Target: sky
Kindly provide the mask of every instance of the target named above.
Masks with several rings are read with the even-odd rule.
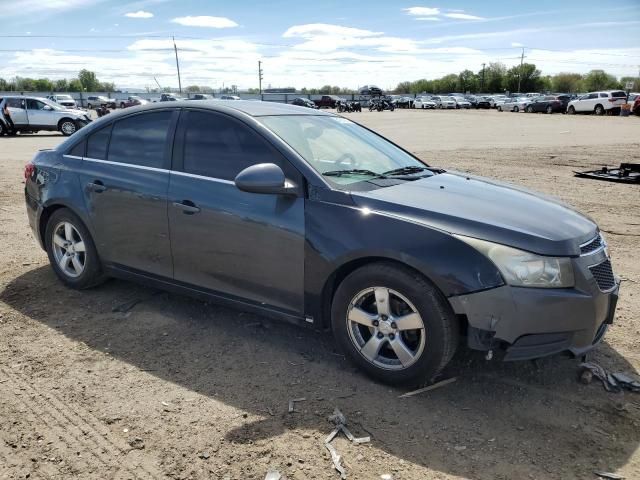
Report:
[[[114,82],[118,88],[149,88],[178,86],[172,36],[178,48],[183,86],[202,85],[218,88],[235,85],[241,88],[258,88],[258,61],[263,61],[263,87],[318,87],[328,84],[351,88],[372,84],[391,89],[401,81],[436,78],[468,68],[478,72],[484,63],[499,61],[509,66],[518,64],[524,48],[525,62],[535,63],[545,75],[568,71],[582,73],[599,68],[618,76],[640,76],[640,0],[504,0],[418,1],[381,0],[261,1],[235,0],[0,0],[0,77],[74,78],[82,67],[94,71],[100,80]]]

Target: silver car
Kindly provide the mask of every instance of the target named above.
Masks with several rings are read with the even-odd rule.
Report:
[[[22,96],[7,96],[0,101],[0,111],[6,104],[15,127],[15,132],[34,133],[41,130],[50,131],[59,131],[66,136],[71,135],[84,126],[91,122],[91,118],[87,115],[85,111],[66,108],[45,98]],[[3,119],[0,123],[1,134],[8,130]]]
[[[525,112],[527,105],[534,99],[527,97],[518,97],[516,98],[509,98],[505,100],[502,104],[498,103],[497,108],[500,112],[504,111],[517,112]]]
[[[460,109],[461,108],[469,109],[471,108],[471,104],[469,101],[462,97],[458,96],[451,96],[447,98],[453,99],[456,104],[456,108]]]
[[[455,109],[456,107],[456,102],[451,97],[445,96],[434,96],[430,99],[436,104],[436,108],[440,108],[441,109],[445,108],[449,109]]]
[[[48,99],[65,107],[70,108],[76,108],[77,106],[76,102],[70,95],[66,94],[53,94],[55,95],[50,95],[46,97]]]

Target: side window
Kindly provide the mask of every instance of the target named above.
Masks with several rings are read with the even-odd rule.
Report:
[[[23,99],[15,98],[8,98],[6,101],[7,107],[20,109],[24,109],[25,108],[25,104]]]
[[[598,94],[596,93],[593,93],[589,94],[587,98],[590,99],[594,99],[598,98]]]
[[[173,111],[158,111],[132,116],[116,122],[113,127],[108,155],[108,161],[151,167],[160,168],[165,167],[165,160],[166,142]]]
[[[27,99],[27,109],[32,110],[41,110],[43,109],[45,104],[44,103],[34,99]]]
[[[87,157],[95,159],[106,160],[107,152],[112,125],[110,124],[93,133],[88,137],[87,144]]]
[[[71,149],[68,151],[68,155],[70,155],[80,157],[84,157],[85,153],[86,140],[83,140],[76,145]]]
[[[599,94],[600,98],[608,98],[608,94],[606,93],[601,93]]]
[[[189,111],[186,118],[184,137],[184,172],[232,181],[240,171],[249,166],[261,163],[277,163],[287,172],[287,166],[279,153],[271,145],[248,126],[223,114],[194,111]]]

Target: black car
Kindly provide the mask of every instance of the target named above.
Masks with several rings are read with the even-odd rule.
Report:
[[[364,87],[360,88],[359,93],[360,95],[367,96],[382,96],[383,94],[384,93],[382,89],[374,85],[365,85]]]
[[[490,109],[491,107],[491,102],[485,97],[476,97],[476,99],[475,104],[472,104],[473,108],[480,109]]]
[[[297,98],[296,98],[292,101],[292,105],[300,106],[314,109],[318,109],[319,108],[314,102],[307,98],[299,97]]]
[[[398,108],[414,108],[414,97],[403,96],[394,99],[395,106]]]
[[[559,112],[561,113],[565,113],[569,102],[571,99],[571,95],[548,95],[534,98],[527,106],[525,110],[528,113],[544,112],[550,114]]]
[[[390,383],[421,383],[433,378],[451,359],[462,337],[471,349],[506,350],[505,359],[528,359],[563,351],[581,354],[593,348],[602,338],[613,318],[620,281],[613,274],[606,244],[594,222],[565,205],[517,187],[432,167],[374,132],[337,115],[270,102],[193,102],[181,101],[135,107],[101,117],[53,149],[40,151],[25,169],[25,196],[29,221],[57,276],[69,288],[91,288],[110,276],[124,278],[280,318],[332,330],[336,340],[353,361],[375,378]]]

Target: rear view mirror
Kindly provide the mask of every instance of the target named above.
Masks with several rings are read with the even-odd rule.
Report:
[[[252,193],[273,194],[297,194],[297,186],[286,180],[284,173],[278,165],[271,163],[265,163],[263,164],[257,164],[246,168],[239,173],[235,179],[235,184],[240,190]]]

